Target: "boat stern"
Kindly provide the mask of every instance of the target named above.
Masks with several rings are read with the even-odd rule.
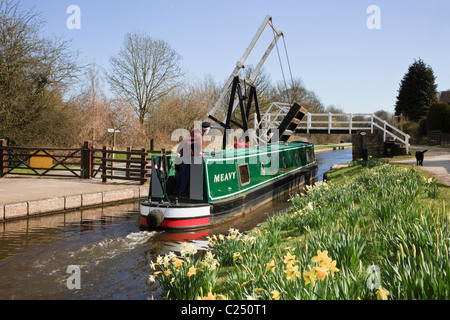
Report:
[[[153,229],[190,229],[204,227],[210,225],[211,209],[210,203],[180,203],[158,202],[153,202],[148,200],[141,201],[140,207],[140,222],[141,226]]]

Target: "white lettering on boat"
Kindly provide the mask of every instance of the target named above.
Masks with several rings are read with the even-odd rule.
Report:
[[[231,172],[229,173],[215,174],[214,177],[214,183],[222,182],[231,180],[235,180],[236,178],[236,172]]]

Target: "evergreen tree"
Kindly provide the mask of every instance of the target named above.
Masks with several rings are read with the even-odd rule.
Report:
[[[426,116],[431,105],[437,101],[437,86],[435,83],[436,76],[435,78],[432,68],[426,65],[423,60],[419,59],[414,61],[401,81],[396,103],[395,108],[395,114],[398,115],[402,114],[407,120],[417,122],[423,117]]]

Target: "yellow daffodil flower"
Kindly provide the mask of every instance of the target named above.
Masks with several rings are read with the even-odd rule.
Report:
[[[275,268],[276,268],[274,260],[273,260],[269,263],[267,263],[267,270],[270,271],[274,272]]]
[[[313,269],[315,269],[317,273],[316,276],[317,274],[317,279],[322,280],[324,280],[327,274],[327,270],[321,267],[316,267]]]
[[[201,300],[215,300],[215,296],[213,295],[211,291],[210,291],[206,297],[201,298]]]
[[[339,272],[339,270],[336,266],[336,260],[334,260],[329,264],[329,268],[331,272],[331,273],[333,277],[335,272]]]
[[[307,284],[311,283],[313,287],[315,284],[316,277],[315,272],[315,270],[313,269],[308,265],[309,270],[308,271],[304,270],[303,275],[303,279],[304,277],[305,284]]]
[[[272,295],[272,299],[277,300],[279,300],[281,296],[281,293],[276,290],[274,290],[270,292]]]
[[[284,263],[287,264],[293,264],[295,262],[295,258],[296,256],[291,254],[289,251],[284,257]]]
[[[312,260],[312,261],[317,263],[321,266],[323,267],[327,267],[331,262],[331,258],[328,257],[328,252],[329,251],[325,250],[322,252],[319,250],[317,250],[317,256],[313,257]]]
[[[174,258],[173,261],[173,265],[177,268],[181,266],[182,266],[183,262],[184,261],[178,258]]]
[[[380,286],[379,290],[377,292],[376,290],[377,300],[388,300],[388,295],[389,293]]]
[[[191,276],[196,274],[196,269],[193,265],[189,270],[187,274],[188,277],[192,277]]]
[[[283,271],[286,273],[286,278],[289,280],[295,281],[295,278],[299,276],[300,276],[300,272],[298,270],[298,266],[288,265],[288,269]]]

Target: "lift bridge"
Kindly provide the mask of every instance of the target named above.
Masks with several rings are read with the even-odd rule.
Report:
[[[267,15],[241,58],[236,65],[213,106],[206,116],[205,121],[211,120],[217,124],[213,126],[223,131],[222,149],[226,149],[229,141],[228,132],[232,124],[240,128],[245,132],[250,131],[249,120],[251,116],[251,110],[254,109],[255,114],[253,137],[253,145],[265,145],[278,141],[287,141],[294,133],[313,134],[353,134],[365,132],[374,133],[375,130],[381,130],[385,143],[389,139],[397,140],[404,145],[407,153],[409,152],[409,142],[410,136],[399,130],[374,114],[366,113],[350,113],[346,114],[326,113],[310,113],[297,103],[289,104],[277,102],[272,103],[265,114],[261,114],[254,82],[264,63],[273,49],[277,48],[282,73],[284,79],[284,74],[277,43],[280,38],[284,40],[284,33],[274,27],[271,15]],[[245,67],[244,63],[265,29],[269,25],[273,34],[273,39],[257,65],[248,79],[242,78],[238,73]],[[214,113],[220,109],[229,91],[228,105],[223,120]],[[232,116],[237,108],[241,121],[236,121]],[[284,47],[290,72],[292,76],[286,45],[284,42]]]
[[[254,130],[255,134],[253,135],[254,143],[258,145],[264,145],[272,142],[273,132],[276,127],[279,139],[279,141],[287,141],[294,133],[309,134],[355,134],[363,132],[367,132],[374,133],[375,130],[380,130],[383,135],[384,143],[389,139],[398,141],[405,146],[407,154],[409,151],[409,142],[410,136],[406,134],[372,113],[311,113],[306,110],[297,103],[292,104],[273,102],[264,115],[260,116],[260,121],[255,113]]]

